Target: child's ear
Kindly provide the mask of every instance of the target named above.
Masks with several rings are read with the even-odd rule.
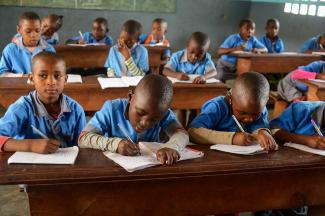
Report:
[[[129,91],[128,94],[128,98],[129,102],[130,102],[134,94],[134,90],[133,89]]]
[[[66,73],[65,78],[65,84],[66,84],[68,79],[68,75]]]
[[[34,83],[33,74],[31,73],[32,74],[28,74],[28,79],[30,82],[30,84],[34,85]]]
[[[20,26],[18,24],[16,27],[17,33],[20,33]]]

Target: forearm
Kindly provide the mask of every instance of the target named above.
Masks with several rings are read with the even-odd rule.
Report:
[[[137,66],[134,62],[132,57],[131,57],[126,60],[125,61],[126,67],[127,67],[129,72],[134,76],[144,76],[145,74],[141,69],[137,67]]]
[[[217,131],[209,129],[203,128],[189,128],[188,133],[189,131],[190,140],[198,144],[206,144],[210,145],[215,144],[232,144],[233,137],[235,133],[236,132],[227,132]]]
[[[220,56],[221,55],[228,54],[237,50],[235,46],[234,48],[220,48],[218,49],[218,53],[216,53]]]
[[[30,144],[34,141],[30,139],[16,140],[18,139],[8,139],[4,144],[2,149],[6,152],[15,152],[15,151],[30,152],[31,150],[31,146]]]
[[[277,130],[274,134],[274,138],[282,143],[289,142],[306,145],[308,145],[308,136],[304,135],[301,135],[288,132],[284,130],[280,129],[281,130]]]
[[[204,78],[207,80],[208,79],[213,78],[217,75],[217,71],[214,69],[210,71],[208,71],[208,72],[204,74]]]
[[[166,76],[172,77],[176,78],[178,74],[178,72],[176,72],[170,69],[165,67],[163,71],[163,75]]]
[[[256,51],[259,53],[267,53],[268,52],[267,48],[255,48],[255,52]]]
[[[168,142],[164,144],[164,147],[171,148],[179,152],[183,150],[189,142],[189,138],[188,134],[185,130],[183,131],[179,131],[173,134],[170,138]]]
[[[99,149],[103,151],[105,151],[116,152],[118,145],[122,139],[117,137],[114,137],[108,138],[102,135],[90,132],[82,132],[79,138],[78,143],[79,147],[82,148],[88,148]]]

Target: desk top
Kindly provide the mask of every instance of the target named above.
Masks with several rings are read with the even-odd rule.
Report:
[[[168,167],[158,166],[149,168],[131,173],[126,172],[125,170],[104,156],[102,152],[98,150],[88,149],[80,149],[77,159],[74,165],[19,165],[17,164],[7,165],[7,160],[13,153],[0,153],[0,184],[17,184],[22,183],[31,184],[66,183],[89,182],[106,182],[129,181],[144,180],[185,178],[190,177],[217,176],[221,175],[230,177],[233,175],[252,173],[275,172],[280,171],[284,172],[288,171],[299,170],[304,171],[318,168],[325,171],[325,157],[314,155],[286,147],[282,147],[276,152],[252,156],[237,155],[209,150],[207,146],[193,146],[193,148],[204,151],[205,155],[201,158],[186,161],[182,161],[175,165]]]
[[[251,57],[258,58],[263,58],[267,57],[274,58],[298,58],[296,57],[304,58],[302,57],[308,58],[313,57],[322,59],[322,55],[315,54],[299,53],[263,53],[259,54],[255,53],[232,53],[228,55],[244,58],[253,58]]]

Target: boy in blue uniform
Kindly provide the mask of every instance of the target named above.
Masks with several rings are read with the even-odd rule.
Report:
[[[216,66],[218,73],[218,79],[224,82],[225,81],[230,79],[234,79],[235,77],[237,58],[233,56],[229,56],[230,53],[237,51],[243,51],[255,53],[267,53],[266,47],[260,42],[258,40],[254,35],[255,31],[255,23],[250,19],[242,19],[239,25],[239,34],[233,34],[228,37],[223,43],[218,50],[218,55],[222,57],[218,61]]]
[[[147,49],[141,45],[138,44],[140,34],[141,36],[142,27],[140,23],[134,20],[128,20],[123,24],[121,33],[118,40],[116,45],[111,48],[107,59],[105,63],[105,67],[107,68],[107,75],[110,77],[117,76],[115,77],[126,76],[142,76],[146,74],[149,70],[148,55]]]
[[[305,66],[301,66],[284,77],[278,84],[278,93],[281,98],[289,102],[299,101],[305,98],[305,93],[306,93],[308,89],[308,86],[301,82],[299,82],[299,80],[314,79],[321,79],[325,80],[325,61],[315,61]]]
[[[107,19],[100,17],[94,20],[92,26],[92,32],[85,32],[82,36],[80,35],[77,36],[70,39],[69,39],[67,43],[74,42],[76,42],[80,44],[88,44],[99,43],[111,46],[113,45],[113,40],[108,34],[109,31]]]
[[[180,80],[189,80],[188,74],[196,74],[201,75],[194,79],[192,83],[205,83],[207,79],[214,77],[217,75],[216,69],[209,53],[207,53],[210,45],[210,41],[209,37],[205,34],[201,32],[194,32],[190,37],[187,43],[186,49],[174,53],[169,61],[165,66],[163,71],[163,75],[167,76],[174,77]]]
[[[49,15],[42,19],[42,26],[41,24],[42,32],[42,36],[47,42],[48,43],[52,45],[56,45],[59,44],[59,36],[57,32],[62,26],[63,22],[63,16],[55,14],[49,14]]]
[[[81,106],[72,99],[62,94],[67,78],[65,71],[65,63],[63,59],[59,57],[54,53],[41,52],[34,57],[32,63],[32,73],[30,77],[31,82],[35,87],[36,91],[31,92],[28,96],[24,96],[18,99],[15,103],[10,106],[5,114],[0,120],[0,151],[28,151],[45,154],[54,152],[60,147],[68,147],[77,145],[77,140],[80,133],[86,122],[84,112]],[[49,139],[44,139],[33,127],[42,132]]]
[[[5,75],[6,72],[22,74],[26,74],[31,73],[31,60],[33,56],[42,51],[46,51],[55,52],[54,48],[41,38],[41,22],[40,18],[36,13],[32,12],[25,12],[20,16],[18,25],[17,26],[17,31],[22,37],[18,37],[16,41],[9,44],[4,48],[0,62],[0,75]]]
[[[284,45],[282,39],[278,36],[280,25],[278,20],[273,18],[272,19],[268,19],[266,25],[265,29],[266,31],[266,35],[260,38],[259,40],[267,49],[269,54],[270,53],[280,53],[284,51]]]
[[[203,105],[202,111],[192,122],[189,127],[190,140],[199,144],[223,144],[244,145],[244,146],[253,144],[256,140],[265,150],[274,150],[277,146],[269,130],[268,117],[268,113],[265,105],[268,101],[269,89],[270,88],[268,82],[264,76],[258,73],[250,72],[241,75],[236,78],[233,84],[233,87],[226,97],[222,96],[210,100]],[[240,123],[242,125],[245,132],[239,132],[238,127],[232,116],[234,116]]]
[[[79,139],[79,146],[84,147],[100,149],[106,151],[116,152],[120,154],[132,156],[139,153],[139,147],[136,143],[142,141],[157,142],[161,142],[160,137],[161,131],[169,136],[169,140],[157,153],[157,159],[163,164],[170,165],[176,162],[179,158],[179,153],[188,143],[188,134],[178,122],[170,109],[168,109],[172,100],[173,92],[172,83],[166,78],[159,75],[149,74],[142,79],[137,86],[134,92],[129,95],[129,100],[125,99],[119,99],[106,102],[101,110],[97,112],[84,129]],[[120,127],[124,128],[133,142],[129,141],[126,136],[121,130]]]
[[[323,35],[318,35],[309,39],[303,43],[303,44],[300,51],[302,53],[311,53],[313,51],[324,50],[325,48],[325,34],[321,34]]]

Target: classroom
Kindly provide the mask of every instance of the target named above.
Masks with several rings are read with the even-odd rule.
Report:
[[[69,0],[44,0],[24,1],[0,0],[0,174],[0,216],[144,215],[287,216],[325,216],[325,0]]]

